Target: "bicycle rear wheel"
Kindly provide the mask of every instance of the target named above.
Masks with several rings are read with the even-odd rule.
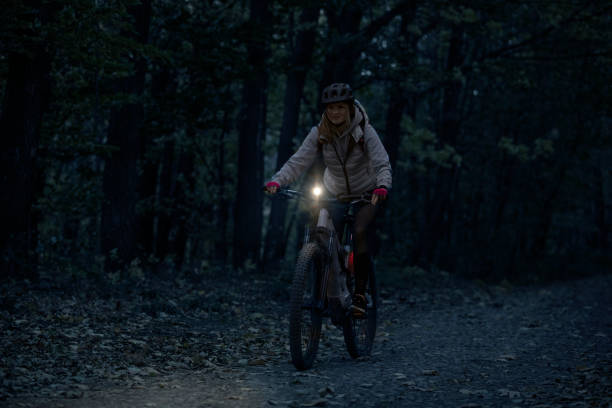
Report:
[[[369,274],[368,282],[365,293],[367,301],[366,315],[365,318],[354,318],[350,313],[345,319],[343,325],[343,331],[345,343],[350,356],[353,358],[370,355],[376,332],[378,301],[378,291],[376,281],[374,265],[373,264]],[[354,281],[348,285],[352,295],[354,289]]]
[[[301,250],[298,258],[291,290],[289,328],[290,350],[293,364],[299,370],[305,370],[312,366],[317,353],[321,333],[322,315],[322,305],[319,298],[319,289],[321,284],[323,264],[321,249],[316,243],[308,243]]]

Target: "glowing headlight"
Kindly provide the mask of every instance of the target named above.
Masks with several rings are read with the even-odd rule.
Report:
[[[312,193],[315,197],[319,197],[321,195],[322,191],[320,187],[314,187],[312,191]]]

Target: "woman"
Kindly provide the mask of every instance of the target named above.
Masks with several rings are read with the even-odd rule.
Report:
[[[355,220],[353,234],[355,250],[354,260],[356,281],[352,308],[354,316],[364,316],[366,307],[365,290],[369,273],[372,267],[370,242],[374,233],[373,222],[380,209],[380,202],[385,200],[392,183],[392,172],[387,153],[374,129],[370,124],[364,108],[354,99],[350,85],[336,82],[323,90],[322,103],[325,107],[320,123],[312,129],[298,150],[281,168],[266,185],[267,192],[274,194],[281,186],[290,184],[312,165],[320,151],[325,165],[323,183],[328,192],[335,196],[372,192],[372,200],[358,209]],[[332,214],[335,230],[341,232],[343,227],[341,214]]]

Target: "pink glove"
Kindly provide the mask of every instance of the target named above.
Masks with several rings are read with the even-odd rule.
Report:
[[[380,188],[376,188],[372,193],[380,198],[384,199],[386,198],[388,193],[387,189],[383,187],[378,187]]]
[[[265,188],[266,186],[266,190],[270,193],[276,193],[276,192],[280,187],[279,183],[278,183],[274,181],[269,181],[271,182],[266,183]]]

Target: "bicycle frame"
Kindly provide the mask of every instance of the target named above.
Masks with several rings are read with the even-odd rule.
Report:
[[[346,270],[340,265],[340,254],[344,254],[344,250],[341,246],[330,215],[326,208],[320,208],[316,226],[319,233],[325,232],[328,236],[327,241],[327,253],[331,258],[326,262],[321,283],[319,297],[320,304],[327,298],[328,310],[333,322],[337,323],[341,322],[351,303],[351,298],[350,293],[346,285]]]

